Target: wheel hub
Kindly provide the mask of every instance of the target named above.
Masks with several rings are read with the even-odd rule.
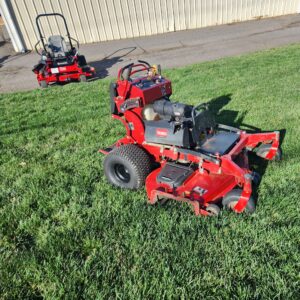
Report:
[[[127,168],[122,164],[117,164],[114,166],[114,170],[117,177],[120,181],[127,183],[130,181],[130,174]]]

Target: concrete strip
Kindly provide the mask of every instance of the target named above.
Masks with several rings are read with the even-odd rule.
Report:
[[[300,15],[290,15],[282,17],[250,21],[228,25],[217,26],[200,29],[176,32],[147,37],[83,45],[80,50],[91,64],[96,67],[99,78],[110,76],[116,76],[118,69],[129,62],[139,59],[147,60],[151,63],[159,63],[164,68],[178,67],[190,64],[217,59],[224,57],[233,56],[295,43],[300,43]],[[34,75],[31,71],[33,65],[37,63],[39,59],[38,54],[32,53],[31,54],[12,56],[2,62],[2,67],[0,67],[0,92],[4,92],[35,89],[38,85]],[[0,48],[0,58],[1,56],[1,46]]]

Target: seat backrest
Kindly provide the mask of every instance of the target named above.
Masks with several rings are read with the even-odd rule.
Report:
[[[61,56],[65,56],[68,51],[66,44],[66,43],[63,37],[59,35],[52,35],[54,36],[50,36],[48,40],[48,46],[49,48],[52,52],[55,57]]]
[[[201,135],[206,134],[207,130],[213,130],[216,126],[216,122],[214,117],[212,113],[208,110],[203,110],[196,115],[198,116],[195,116],[194,121],[192,132],[193,139],[196,144],[199,145],[201,141],[200,140]]]

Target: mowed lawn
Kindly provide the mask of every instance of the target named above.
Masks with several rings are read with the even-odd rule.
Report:
[[[0,299],[172,299],[299,299],[300,291],[300,77],[300,45],[292,46],[165,71],[165,75],[173,81],[173,100],[194,104],[212,100],[211,107],[220,122],[245,128],[257,127],[263,130],[286,130],[282,146],[284,157],[283,162],[262,164],[255,167],[264,173],[258,192],[257,212],[250,216],[224,211],[219,218],[196,217],[188,204],[169,202],[163,206],[147,206],[145,191],[126,191],[111,187],[105,179],[102,166],[103,156],[98,153],[98,149],[111,144],[124,133],[122,125],[110,118],[108,86],[111,80],[107,79],[86,83],[77,83],[28,92],[0,95],[0,265]]]

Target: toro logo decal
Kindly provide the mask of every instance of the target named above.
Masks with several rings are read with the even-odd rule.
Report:
[[[157,128],[156,131],[156,136],[159,137],[163,137],[163,138],[167,137],[168,134],[168,130],[166,129]]]

